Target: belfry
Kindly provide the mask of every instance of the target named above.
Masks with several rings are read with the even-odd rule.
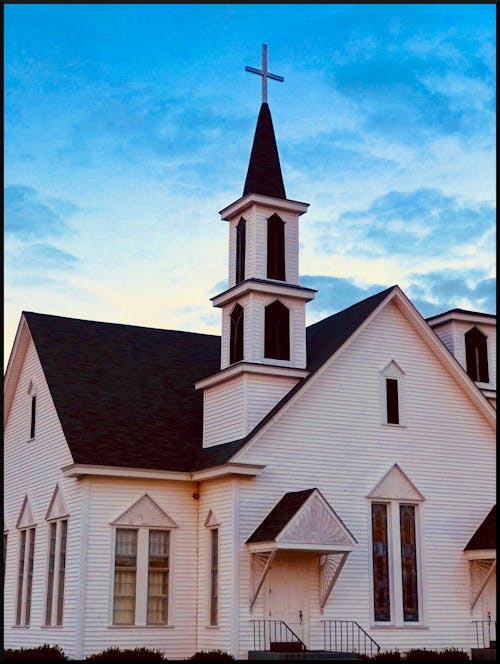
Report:
[[[299,380],[307,376],[305,304],[314,298],[315,290],[300,285],[298,267],[299,217],[307,211],[309,204],[286,198],[274,129],[267,99],[267,78],[284,79],[267,71],[267,50],[264,44],[262,71],[247,67],[247,71],[263,75],[263,99],[258,118],[242,197],[220,211],[222,219],[229,222],[229,262],[228,289],[212,298],[212,304],[222,311],[221,360],[219,372],[198,382],[196,388],[204,388],[204,447],[242,439]],[[221,410],[228,415],[227,427],[221,427]]]

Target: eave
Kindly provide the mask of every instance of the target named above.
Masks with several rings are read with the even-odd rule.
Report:
[[[253,279],[247,279],[230,288],[216,296],[210,298],[214,307],[221,307],[236,299],[240,298],[248,292],[257,292],[300,299],[308,302],[315,298],[316,289],[307,288],[299,285],[293,285],[276,281]]]
[[[252,205],[259,205],[276,209],[298,213],[300,215],[304,214],[309,206],[309,204],[303,202],[287,199],[281,199],[259,194],[248,194],[240,198],[223,209],[219,213],[223,220],[228,221],[245,210]]]
[[[115,477],[133,479],[159,480],[192,482],[232,475],[249,476],[257,476],[265,468],[265,464],[250,464],[229,462],[215,467],[191,472],[177,471],[167,471],[152,469],[131,468],[90,464],[71,464],[62,468],[64,477],[82,478],[87,476],[96,477]]]

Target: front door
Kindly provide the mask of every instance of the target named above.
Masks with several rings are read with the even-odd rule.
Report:
[[[310,558],[301,553],[293,552],[279,552],[276,556],[267,575],[264,591],[264,597],[265,619],[276,621],[284,621],[293,632],[308,646],[309,634],[309,616]],[[282,639],[287,640],[283,632]]]

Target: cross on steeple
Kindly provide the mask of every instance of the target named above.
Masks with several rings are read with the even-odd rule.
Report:
[[[267,103],[267,79],[270,78],[282,82],[284,81],[284,77],[274,74],[267,72],[267,45],[263,44],[262,47],[262,70],[247,66],[245,67],[245,71],[257,74],[262,76],[262,103]]]

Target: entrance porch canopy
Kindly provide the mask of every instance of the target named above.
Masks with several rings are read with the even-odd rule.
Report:
[[[478,583],[477,587],[473,589],[473,593],[470,610],[472,611],[487,585],[490,578],[496,571],[496,506],[495,504],[469,541],[464,550],[465,555],[475,569],[478,579]]]
[[[252,609],[276,554],[280,551],[292,551],[317,553],[320,559],[320,606],[322,611],[348,556],[358,542],[318,489],[314,488],[302,491],[286,493],[265,518],[246,542],[251,555],[251,586],[250,609]]]

